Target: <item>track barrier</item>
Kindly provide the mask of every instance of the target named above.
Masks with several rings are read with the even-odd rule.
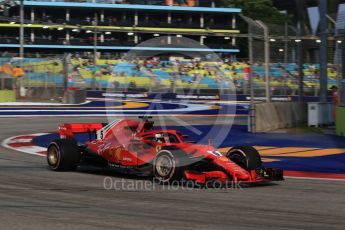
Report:
[[[28,101],[60,101],[63,96],[63,92],[64,90],[63,88],[49,87],[48,88],[42,87],[36,87],[34,88],[25,88],[21,94],[22,97]]]
[[[252,125],[254,128],[253,132],[266,132],[284,128],[294,127],[294,126],[308,122],[307,121],[307,104],[298,102],[275,102],[271,103],[260,103],[254,104],[254,108],[253,124]]]
[[[86,90],[80,89],[68,89],[65,93],[63,99],[63,103],[70,104],[77,104],[84,103],[86,100]]]

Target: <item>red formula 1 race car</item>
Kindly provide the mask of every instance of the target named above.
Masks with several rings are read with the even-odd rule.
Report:
[[[87,124],[64,124],[59,127],[60,138],[50,143],[47,153],[48,166],[55,171],[65,171],[72,170],[85,163],[103,167],[108,167],[135,175],[154,176],[159,182],[166,183],[179,180],[193,181],[199,184],[204,184],[210,181],[216,181],[222,183],[235,182],[256,183],[283,180],[283,173],[282,169],[267,168],[263,167],[259,153],[252,147],[241,146],[233,148],[223,155],[210,145],[200,145],[186,141],[188,137],[175,130],[160,130],[154,129],[154,122],[147,117],[141,117],[141,121],[129,120],[116,120],[108,124],[97,123]],[[77,135],[84,135],[89,140],[84,143],[79,143],[75,140]]]

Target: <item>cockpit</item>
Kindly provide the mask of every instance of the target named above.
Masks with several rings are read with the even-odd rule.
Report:
[[[146,142],[166,143],[178,143],[182,142],[180,140],[175,134],[166,132],[161,132],[163,133],[159,133],[151,134],[143,136],[143,140]]]

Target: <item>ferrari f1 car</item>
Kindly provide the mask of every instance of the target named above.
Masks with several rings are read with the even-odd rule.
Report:
[[[116,120],[108,124],[97,123],[85,124],[64,124],[59,127],[60,139],[51,142],[47,150],[47,161],[50,168],[55,171],[70,171],[83,164],[87,164],[120,170],[127,173],[138,175],[152,176],[162,183],[167,183],[179,180],[190,180],[200,184],[204,184],[210,181],[217,181],[222,183],[237,182],[257,183],[283,180],[283,173],[282,169],[264,168],[259,154],[253,147],[241,146],[232,148],[225,155],[218,152],[212,145],[201,145],[188,141],[188,137],[176,130],[159,130],[154,128],[154,123],[149,117],[140,117],[141,121],[129,120]],[[79,136],[87,137],[85,141],[81,141]]]

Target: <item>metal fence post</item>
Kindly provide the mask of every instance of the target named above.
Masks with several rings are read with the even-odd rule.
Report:
[[[1,81],[1,86],[0,90],[2,90],[6,87],[4,87],[5,81],[5,79],[3,75],[2,74],[0,75]]]
[[[287,67],[288,61],[288,48],[289,50],[288,41],[289,41],[288,38],[288,24],[289,23],[285,22],[285,26],[284,31],[285,29],[284,33],[285,32],[284,49],[284,63]]]
[[[48,67],[46,64],[44,69],[45,79],[45,89],[49,88],[48,87],[49,76],[48,75]]]
[[[24,57],[24,0],[20,0],[20,29],[19,33],[20,33],[19,39],[20,45],[20,58],[23,59]],[[23,67],[22,65],[21,67]],[[22,61],[21,62],[22,64]]]
[[[254,51],[253,44],[254,40],[253,29],[254,27],[262,29],[260,25],[252,19],[242,15],[240,15],[243,20],[248,24],[248,45],[249,63],[250,67],[249,76],[250,98],[251,96],[250,102],[249,127],[249,131],[254,133],[256,132],[255,125],[255,102],[254,81],[254,60]]]
[[[339,62],[342,66],[342,72],[341,87],[341,105],[344,106],[345,106],[345,62],[344,64],[345,58],[345,30],[344,28],[342,35],[341,52],[341,56]]]
[[[301,102],[303,101],[304,91],[304,85],[303,87],[304,81],[304,73],[303,68],[304,70],[303,61],[303,55],[302,40],[300,39],[297,46],[298,62],[298,74],[299,78],[298,83],[298,88],[299,102]],[[302,31],[298,32],[301,33],[301,32]],[[301,37],[301,34],[300,35]]]
[[[250,132],[255,133],[255,117],[254,102],[255,104],[254,98],[254,94],[253,75],[254,77],[253,71],[254,61],[253,46],[253,42],[252,25],[249,25],[248,47],[249,49],[249,60],[250,68],[249,75],[250,93],[250,98],[251,96],[250,103]]]
[[[252,29],[252,25],[249,25],[249,35],[248,39],[249,57],[249,66],[250,64],[249,79],[250,89],[251,105],[255,104],[254,103],[254,93],[253,76],[254,78],[253,69],[254,62],[253,45],[253,38]]]
[[[327,16],[327,7],[328,1],[326,0],[321,0],[323,1],[319,1],[320,17],[320,41],[321,39],[320,48],[320,101],[323,102],[327,102],[328,81],[327,64],[327,55],[328,55],[327,51],[328,47],[327,48],[328,40],[328,28],[326,14]]]
[[[66,55],[63,59],[63,65],[64,79],[64,83],[63,85],[64,91],[67,91],[68,85],[68,55]]]
[[[264,32],[265,50],[265,86],[266,102],[270,102],[271,101],[270,82],[270,45],[269,30],[267,26],[261,21],[257,21],[258,24],[263,28]]]
[[[93,49],[93,60],[94,68],[93,72],[92,87],[91,85],[92,90],[95,90],[96,88],[96,74],[97,56],[97,41],[98,37],[97,33],[98,17],[97,11],[94,16],[94,26]]]

